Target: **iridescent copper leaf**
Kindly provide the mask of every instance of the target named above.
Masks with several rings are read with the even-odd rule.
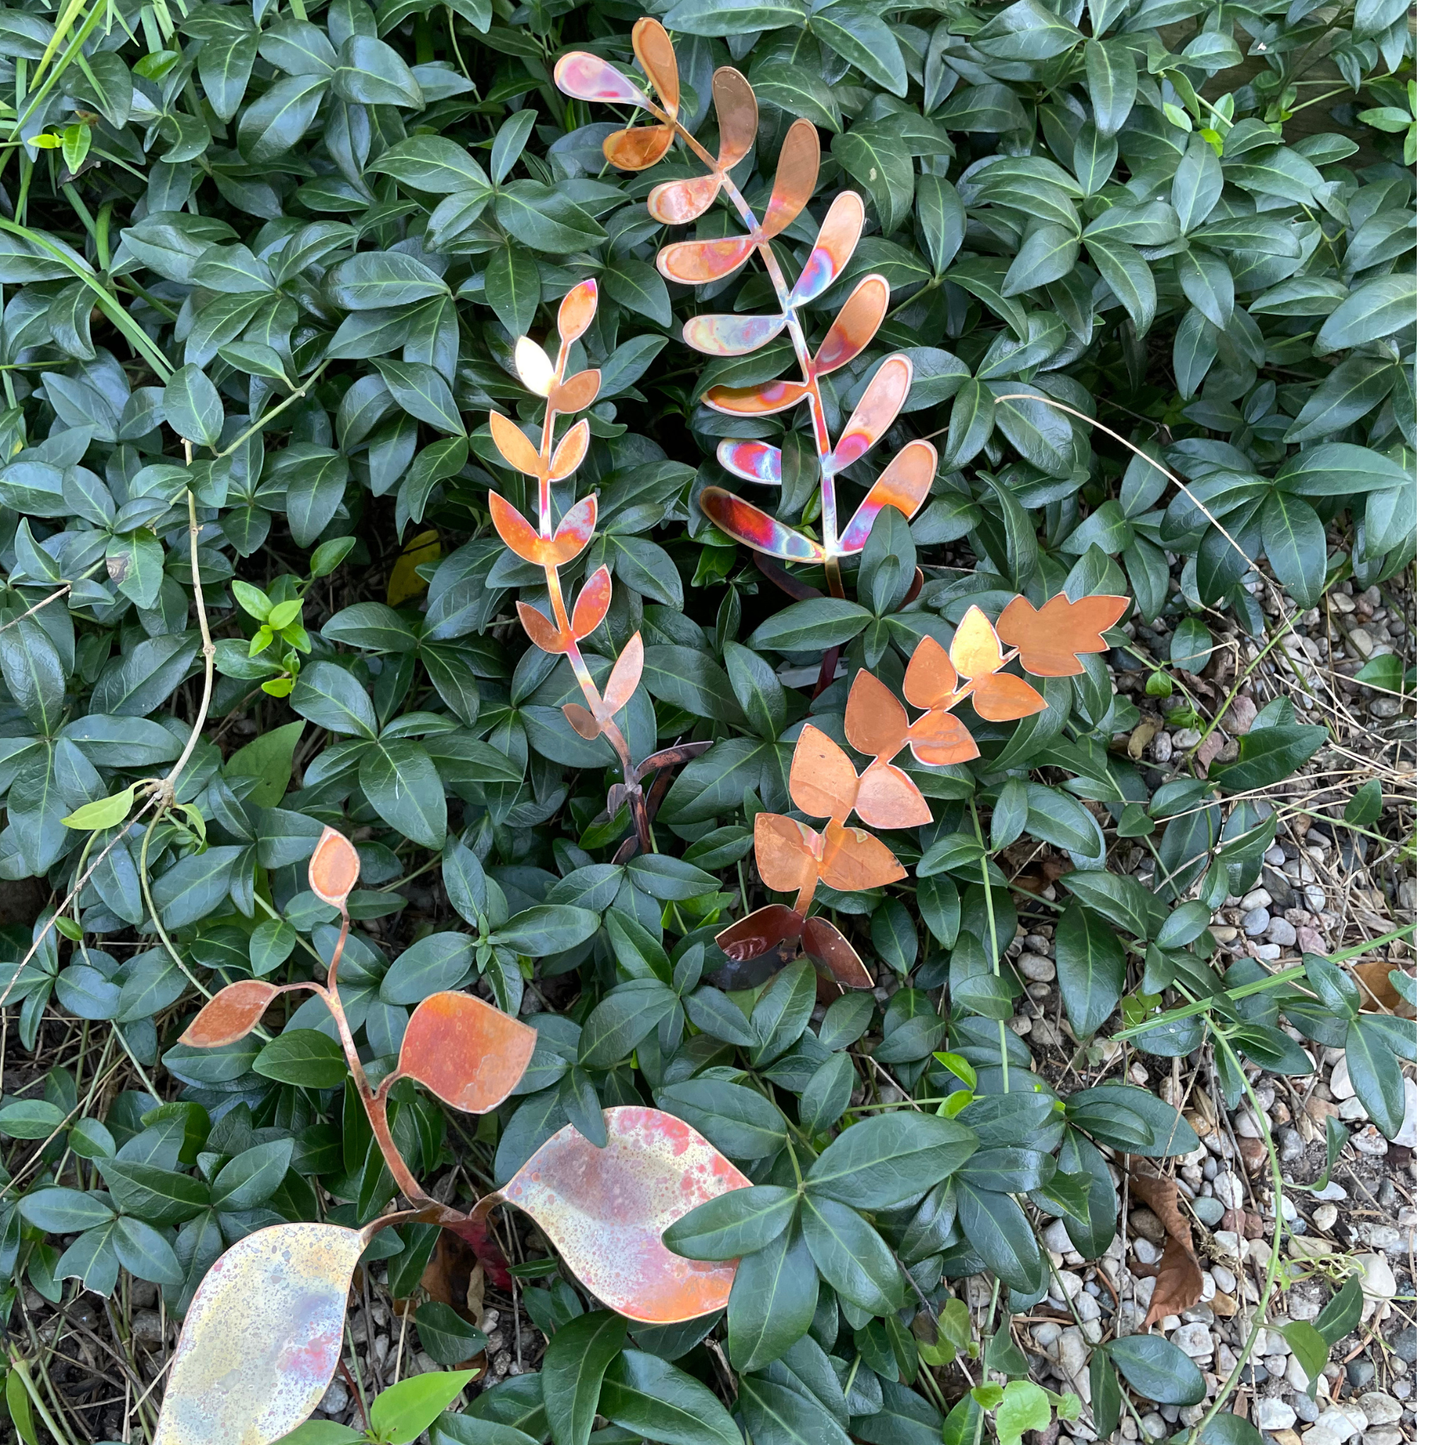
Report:
[[[1019,651],[1020,662],[1026,671],[1038,676],[1068,676],[1081,674],[1084,669],[1076,654],[1106,652],[1108,645],[1101,634],[1120,620],[1130,605],[1128,598],[1115,595],[1086,596],[1072,603],[1063,592],[1051,598],[1038,610],[1022,595],[1008,603],[998,621],[998,636]]]
[[[497,492],[491,491],[488,497],[489,511],[499,537],[513,553],[536,565],[543,565],[549,551],[548,544],[541,539],[530,521]]]
[[[585,458],[588,448],[590,436],[589,424],[585,418],[573,425],[556,446],[549,465],[550,476],[553,481],[563,480],[575,472]]]
[[[793,802],[799,810],[810,816],[841,821],[851,813],[857,795],[858,779],[853,765],[839,745],[819,728],[810,723],[805,725],[795,744],[789,775],[789,791]]]
[[[174,1355],[152,1445],[264,1445],[290,1432],[311,1414],[332,1381],[340,1353],[350,1281],[366,1242],[364,1233],[327,1224],[289,1223],[256,1230],[221,1255],[202,1280],[187,1312]]]
[[[597,308],[597,283],[594,277],[575,285],[564,297],[558,311],[558,330],[562,340],[569,345],[579,339],[588,328],[595,316]]]
[[[758,109],[755,95],[749,83],[741,73],[731,66],[717,68],[713,75],[712,86],[719,130],[718,166],[728,171],[747,155],[755,139],[758,126]]]
[[[648,126],[631,128],[614,132],[604,138],[602,148],[606,160],[621,171],[642,171],[658,163],[668,152],[675,132],[673,126]]]
[[[798,531],[771,517],[743,499],[721,488],[706,487],[700,496],[699,505],[706,516],[723,531],[743,544],[780,559],[801,562],[822,562],[826,558],[822,546]]]
[[[644,662],[644,645],[640,633],[634,633],[622,650],[610,673],[604,694],[604,702],[609,716],[613,716],[625,706],[635,691],[641,678]]]
[[[498,411],[491,411],[489,417],[489,429],[493,441],[509,466],[527,475],[538,476],[542,469],[541,460],[535,446],[519,427]]]
[[[952,714],[944,711],[929,711],[910,728],[909,745],[914,758],[920,763],[931,766],[944,766],[969,761],[980,756],[977,743],[961,720]]]
[[[793,306],[801,306],[817,298],[829,287],[846,266],[862,233],[865,217],[863,201],[856,191],[844,191],[834,199],[819,230],[818,236],[790,299]]]
[[[674,49],[665,29],[655,18],[645,17],[636,22],[631,33],[635,57],[654,88],[663,107],[669,115],[676,116],[680,99],[678,68]]]
[[[779,334],[785,325],[785,318],[780,315],[748,316],[744,315],[714,314],[690,318],[684,325],[683,338],[693,349],[715,356],[733,356],[747,354],[766,344]]]
[[[561,710],[575,732],[580,736],[589,741],[597,738],[601,732],[601,725],[590,711],[576,703],[563,703]]]
[[[646,100],[640,89],[608,63],[587,52],[578,50],[565,54],[554,67],[554,82],[562,92],[577,99],[645,107]]]
[[[713,386],[704,395],[704,402],[718,412],[735,416],[761,416],[774,414],[790,408],[808,397],[808,389],[803,383],[789,380],[775,380],[753,386],[737,388],[724,386]]]
[[[550,395],[550,401],[555,411],[561,414],[572,414],[586,409],[592,405],[600,388],[601,374],[597,368],[589,368],[574,375],[556,387]]]
[[[742,266],[755,249],[755,242],[748,236],[732,236],[712,239],[675,242],[663,247],[656,258],[657,268],[665,278],[681,284],[704,285],[724,278]]]
[[[877,516],[885,506],[893,506],[908,519],[915,515],[926,498],[936,471],[937,453],[931,442],[916,439],[906,443],[868,492],[839,538],[839,554],[851,555],[865,546]]]
[[[654,187],[649,193],[647,204],[653,218],[665,225],[686,225],[706,212],[716,200],[721,184],[721,177],[715,173],[665,182]]]
[[[842,308],[817,349],[814,360],[816,374],[825,375],[849,364],[868,347],[886,315],[890,293],[888,283],[880,274],[870,274],[861,279]]]
[[[779,159],[769,204],[760,226],[763,235],[770,239],[777,236],[796,220],[811,197],[816,184],[820,160],[820,147],[818,134],[812,122],[800,119],[794,122],[785,138]]]
[[[910,660],[904,679],[904,695],[913,706],[920,708],[931,708],[941,705],[954,691],[958,682],[958,675],[946,651],[932,636],[925,635],[918,644]]]
[[[825,835],[825,852],[820,874],[825,884],[840,891],[861,891],[900,881],[907,873],[884,843],[863,830],[830,822]]]
[[[888,760],[904,745],[908,731],[908,716],[901,703],[881,681],[865,670],[857,673],[850,688],[845,715],[845,734],[851,746],[860,752]]]
[[[555,374],[555,366],[542,347],[525,335],[518,338],[514,350],[514,360],[519,378],[526,387],[536,395],[546,397],[550,392]]]
[[[575,503],[566,513],[557,527],[552,540],[555,551],[553,560],[559,565],[569,562],[580,553],[592,537],[597,517],[598,499],[596,493],[592,493]]]
[[[423,1084],[447,1104],[470,1113],[486,1113],[506,1099],[523,1075],[531,1058],[537,1037],[533,1029],[470,994],[449,991],[431,995],[413,1011],[403,1038],[398,1065],[398,1072]]]
[[[818,860],[815,845],[821,841],[813,829],[785,815],[758,813],[754,820],[754,850],[759,876],[770,890],[788,892],[802,889],[817,873]]]
[[[803,948],[808,957],[825,968],[840,986],[854,989],[871,988],[874,981],[854,948],[831,923],[824,919],[813,916],[804,921],[801,938]]]
[[[597,569],[588,579],[579,593],[573,608],[572,625],[574,636],[579,640],[589,636],[603,621],[610,605],[612,593],[610,573],[608,567],[604,566]]]
[[[886,358],[874,373],[850,419],[833,450],[831,465],[835,472],[842,471],[862,457],[884,434],[892,424],[907,397],[912,382],[913,368],[910,359],[900,352]]]
[[[887,829],[917,827],[932,821],[932,813],[914,781],[892,764],[879,761],[867,767],[860,778],[855,806],[859,817],[870,826]]]
[[[359,878],[360,866],[359,856],[350,841],[330,826],[325,826],[313,851],[308,868],[308,884],[315,895],[336,908],[344,909],[347,898]]]
[[[192,1047],[217,1047],[240,1040],[254,1028],[273,999],[280,993],[280,989],[259,979],[246,979],[226,986],[206,1003],[182,1035],[179,1042]]]
[[[537,609],[519,601],[516,605],[519,618],[530,640],[546,653],[559,654],[567,651],[570,639]]]
[[[1006,672],[983,675],[976,679],[970,699],[979,716],[989,721],[1012,721],[1043,711],[1047,705],[1046,701],[1025,679]]]
[[[782,454],[780,449],[760,441],[739,439],[726,439],[717,445],[717,459],[726,470],[742,479],[768,485],[780,485],[782,480]]]
[[[733,961],[743,962],[762,956],[785,941],[799,937],[803,924],[803,917],[792,908],[779,904],[770,904],[754,911],[720,932],[716,939],[719,948]]]
[[[695,1262],[676,1256],[662,1242],[663,1231],[700,1203],[751,1182],[684,1121],[654,1109],[626,1105],[604,1110],[609,1142],[603,1150],[591,1144],[570,1125],[548,1140],[500,1192],[504,1199],[527,1212],[549,1236],[581,1284],[607,1306],[631,1319],[660,1324],[689,1320],[725,1308],[736,1264]]]

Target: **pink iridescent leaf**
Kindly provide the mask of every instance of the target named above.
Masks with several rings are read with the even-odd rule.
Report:
[[[662,1241],[662,1232],[697,1205],[751,1182],[687,1123],[656,1109],[624,1105],[603,1110],[609,1142],[600,1150],[569,1125],[547,1140],[500,1192],[503,1199],[528,1213],[547,1234],[582,1285],[607,1306],[631,1319],[660,1324],[696,1318],[725,1308],[736,1268],[735,1262],[710,1263],[687,1260],[669,1251]]]
[[[855,191],[845,191],[835,198],[820,228],[817,239],[791,296],[791,304],[799,306],[816,299],[829,287],[846,266],[861,235],[865,217],[862,199]]]
[[[678,242],[667,245],[658,253],[656,262],[658,269],[665,278],[681,284],[704,285],[725,278],[744,264],[755,248],[753,238],[746,236],[733,236],[713,239]]]
[[[174,1355],[152,1445],[214,1445],[223,1441],[267,1443],[288,1433],[309,1417],[332,1381],[341,1348],[349,1287],[367,1238],[362,1232],[327,1224],[289,1223],[256,1230],[221,1255],[202,1280],[187,1312]]]
[[[646,16],[635,23],[631,34],[636,59],[652,84],[663,107],[669,115],[676,117],[680,100],[679,75],[675,52],[666,30],[657,19]]]
[[[716,200],[721,184],[721,176],[709,174],[703,176],[665,182],[654,187],[648,197],[648,209],[652,217],[663,224],[674,225],[687,224],[706,212]]]
[[[806,399],[809,393],[803,382],[776,380],[754,386],[738,388],[719,386],[712,387],[704,395],[704,402],[718,412],[735,416],[765,416],[786,410]]]
[[[713,356],[733,356],[747,354],[766,344],[779,334],[786,323],[786,318],[780,315],[751,316],[730,314],[712,314],[690,318],[684,325],[683,338],[693,349]]]
[[[914,439],[903,447],[866,495],[838,541],[840,555],[850,555],[863,549],[878,514],[885,506],[894,506],[908,518],[914,516],[928,495],[937,467],[937,452],[930,442]]]
[[[815,355],[815,370],[820,375],[827,374],[848,364],[864,351],[872,340],[887,313],[890,292],[888,282],[879,274],[870,274],[860,281],[827,332]]]
[[[640,89],[608,63],[586,51],[571,51],[559,60],[554,69],[554,82],[562,92],[577,99],[645,107],[646,101]]]
[[[727,471],[742,479],[769,485],[780,485],[782,480],[782,454],[780,449],[756,440],[726,439],[718,444],[717,459]]]
[[[821,545],[733,494],[717,487],[708,487],[701,493],[700,506],[706,516],[724,532],[745,545],[782,560],[815,563],[826,559]]]
[[[911,387],[913,368],[909,357],[897,352],[883,361],[870,379],[862,397],[834,448],[831,463],[834,473],[840,472],[857,461],[887,432],[905,401]]]

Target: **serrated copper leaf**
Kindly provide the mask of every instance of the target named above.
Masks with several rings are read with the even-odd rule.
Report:
[[[873,827],[891,829],[921,826],[932,821],[931,811],[916,784],[900,768],[880,760],[869,766],[860,777],[855,807],[861,820]]]
[[[1177,1185],[1172,1178],[1149,1175],[1137,1169],[1129,1174],[1129,1192],[1141,1201],[1159,1218],[1167,1236],[1148,1312],[1142,1327],[1146,1330],[1160,1319],[1179,1314],[1198,1303],[1203,1294],[1203,1274],[1195,1253],[1189,1224],[1179,1207]]]
[[[708,1263],[686,1260],[665,1248],[662,1232],[697,1205],[728,1191],[749,1186],[750,1181],[684,1121],[655,1109],[623,1105],[603,1110],[609,1143],[600,1150],[569,1125],[542,1145],[500,1192],[504,1199],[525,1211],[545,1230],[578,1280],[604,1304],[629,1318],[659,1325],[692,1319],[726,1307],[736,1262]]]
[[[178,1041],[191,1047],[217,1047],[237,1041],[254,1028],[271,1002],[280,992],[278,988],[259,979],[247,979],[228,985],[207,1002]]]
[[[431,995],[416,1008],[408,1022],[401,1048],[397,1071],[420,1082],[450,1106],[476,1114],[488,1112],[508,1097],[526,1069],[538,1037],[533,1029],[472,995],[450,991]]]
[[[964,678],[975,679],[998,670],[1004,662],[1002,646],[993,626],[981,608],[976,605],[970,606],[961,620],[950,643],[949,658],[957,673]]]
[[[330,826],[325,826],[313,851],[308,869],[308,882],[313,894],[337,908],[344,908],[348,896],[359,878],[360,866],[359,856],[350,841]]]
[[[906,711],[890,690],[870,672],[864,670],[857,673],[850,688],[845,713],[845,734],[851,746],[860,752],[889,760],[898,752],[906,740],[909,724]]]
[[[262,1445],[290,1432],[311,1414],[330,1385],[340,1353],[350,1280],[366,1243],[362,1232],[326,1224],[289,1223],[256,1230],[221,1255],[201,1282],[187,1312],[171,1367],[152,1445]]]
[[[1005,608],[997,624],[998,636],[1008,645],[1019,649],[1020,662],[1026,671],[1038,676],[1069,676],[1081,674],[1084,670],[1077,654],[1104,652],[1108,646],[1101,634],[1120,620],[1131,604],[1128,598],[1115,595],[1088,596],[1072,603],[1064,593],[1058,593],[1037,610],[1025,596],[1015,597]]]

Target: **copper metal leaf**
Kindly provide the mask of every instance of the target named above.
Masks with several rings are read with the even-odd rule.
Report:
[[[476,1114],[488,1112],[508,1097],[526,1069],[536,1044],[536,1031],[472,995],[449,991],[431,995],[412,1013],[403,1038],[397,1072],[420,1082],[450,1106]]]
[[[226,1251],[212,1266],[196,1291],[180,1334],[152,1445],[266,1445],[291,1431],[310,1415],[331,1383],[340,1352],[350,1279],[367,1241],[362,1232],[325,1224],[290,1223],[257,1230]]]
[[[662,1232],[697,1205],[728,1191],[749,1186],[750,1181],[687,1123],[656,1109],[623,1105],[603,1111],[608,1134],[607,1147],[599,1149],[569,1125],[545,1143],[500,1192],[502,1198],[527,1212],[547,1233],[578,1280],[605,1305],[630,1318],[659,1325],[692,1319],[725,1308],[736,1267],[735,1262],[709,1263],[686,1260],[665,1248]]]
[[[180,1043],[194,1047],[217,1047],[237,1041],[254,1028],[271,1002],[280,992],[278,988],[259,979],[247,979],[228,985],[208,1001],[180,1038]]]
[[[909,726],[907,714],[901,703],[881,681],[868,671],[860,671],[856,676],[849,692],[845,715],[845,734],[851,746],[863,753],[887,760],[892,758],[905,743]]]
[[[308,872],[308,882],[313,894],[337,908],[344,908],[346,900],[359,878],[360,866],[359,856],[350,841],[328,825],[323,830],[311,857]]]
[[[1062,592],[1049,599],[1039,610],[1023,595],[1012,599],[998,619],[998,637],[1018,651],[1024,670],[1038,676],[1072,676],[1084,672],[1077,654],[1102,652],[1108,649],[1102,633],[1119,621],[1130,605],[1129,598],[1115,595],[1086,596],[1073,603]]]

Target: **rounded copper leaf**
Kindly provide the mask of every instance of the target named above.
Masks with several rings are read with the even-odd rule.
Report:
[[[872,674],[864,670],[857,673],[849,692],[845,715],[845,734],[851,746],[860,752],[889,760],[904,746],[908,730],[908,716],[903,706],[888,688]]]
[[[743,315],[709,314],[691,318],[684,324],[683,338],[689,346],[706,354],[717,356],[733,356],[747,354],[766,344],[779,334],[787,321],[782,315],[747,316]]]
[[[823,882],[840,891],[862,891],[902,880],[906,875],[906,871],[884,843],[863,830],[830,822],[825,837],[825,852],[820,871]]]
[[[793,122],[783,143],[769,203],[760,228],[765,237],[776,237],[796,220],[811,197],[816,184],[820,161],[820,144],[817,131],[812,122],[800,119]]]
[[[721,176],[711,173],[706,175],[661,183],[650,191],[647,202],[649,212],[655,220],[668,225],[685,225],[706,212],[716,200],[721,184]]]
[[[578,340],[588,328],[595,316],[597,308],[597,283],[595,278],[589,278],[575,286],[565,295],[559,308],[557,322],[559,334],[564,342],[570,344]]]
[[[981,608],[974,604],[967,611],[957,627],[949,649],[950,660],[960,676],[970,679],[978,679],[997,670],[1003,664],[1003,652],[994,628]]]
[[[782,454],[780,449],[763,442],[749,439],[729,438],[718,443],[717,459],[726,470],[742,479],[766,485],[779,485],[782,480]]]
[[[543,651],[552,654],[565,653],[570,643],[570,636],[560,630],[536,608],[519,601],[516,605],[519,619],[530,640]]]
[[[682,284],[703,285],[722,279],[740,267],[755,250],[755,243],[750,236],[733,236],[713,239],[678,242],[664,246],[657,256],[656,265],[665,278]]]
[[[255,1027],[271,1002],[281,991],[276,987],[259,979],[247,979],[228,985],[207,1002],[178,1041],[192,1047],[217,1047],[240,1040]]]
[[[351,1277],[366,1243],[362,1232],[327,1224],[290,1223],[259,1229],[223,1253],[203,1278],[188,1309],[175,1351],[152,1445],[263,1445],[290,1432],[310,1416],[332,1381],[340,1353]]]
[[[717,69],[713,74],[712,87],[719,129],[718,165],[725,170],[730,169],[746,156],[755,141],[758,124],[758,108],[755,93],[746,78],[734,67],[726,66]]]
[[[662,1242],[663,1232],[696,1205],[748,1184],[749,1180],[686,1122],[655,1109],[624,1105],[603,1110],[609,1142],[600,1150],[569,1125],[548,1140],[500,1191],[503,1198],[527,1212],[549,1236],[579,1281],[608,1307],[629,1318],[655,1324],[679,1323],[725,1308],[737,1264],[690,1261],[670,1252]]]
[[[489,415],[489,427],[492,440],[508,465],[527,475],[536,476],[540,474],[541,462],[536,447],[519,427],[499,412],[493,411]]]
[[[824,549],[812,539],[770,516],[749,502],[721,488],[705,487],[699,499],[700,508],[711,521],[731,537],[772,557],[798,562],[822,562],[825,557]]]
[[[1044,710],[1047,705],[1046,700],[1024,679],[1006,671],[979,677],[970,698],[978,715],[986,720],[999,722],[1016,720]]]
[[[909,662],[904,679],[904,696],[917,708],[931,708],[941,703],[952,694],[958,683],[958,675],[946,651],[935,638],[926,634],[918,644]]]
[[[563,480],[575,472],[585,458],[588,449],[590,434],[589,424],[585,418],[575,423],[562,438],[554,450],[550,465],[550,474],[553,481]]]
[[[399,1073],[420,1082],[450,1106],[475,1114],[488,1112],[506,1099],[523,1075],[532,1056],[537,1036],[533,1029],[472,995],[449,991],[431,995],[418,1006],[410,1018],[403,1039],[398,1066]]]
[[[979,749],[970,732],[961,720],[949,712],[936,710],[927,713],[910,728],[909,743],[913,756],[918,762],[931,766],[943,766],[969,761],[979,756]]]
[[[639,171],[647,169],[661,161],[670,148],[674,132],[672,125],[639,127],[613,132],[604,139],[602,148],[606,160],[620,170]]]
[[[857,795],[858,779],[853,765],[841,747],[827,734],[812,724],[806,724],[797,739],[790,768],[789,789],[793,803],[802,812],[813,817],[842,820],[850,814]]]
[[[344,908],[348,896],[358,881],[360,869],[360,858],[350,841],[328,825],[323,831],[311,857],[308,872],[308,882],[313,894],[337,908]]]
[[[791,295],[792,304],[799,306],[814,300],[828,288],[847,265],[862,233],[865,217],[863,201],[856,191],[844,191],[834,199],[819,230],[818,237]]]
[[[600,626],[605,617],[611,602],[612,590],[609,568],[604,566],[597,569],[587,581],[578,595],[573,610],[573,635],[579,639],[585,638]]]
[[[554,67],[554,82],[563,93],[578,99],[634,106],[646,105],[645,98],[636,86],[612,66],[590,53],[578,50],[570,52],[561,57]]]
[[[885,277],[871,273],[860,280],[829,329],[817,350],[814,361],[816,372],[820,375],[828,374],[848,364],[864,351],[874,337],[886,314],[891,290]]]
[[[759,813],[754,818],[754,850],[759,875],[767,888],[780,892],[801,890],[816,875],[821,839],[815,831],[797,820],[784,815]]]
[[[592,537],[597,517],[598,498],[596,493],[591,493],[573,505],[558,524],[553,539],[551,560],[558,565],[568,562],[580,554]]]
[[[874,373],[834,448],[833,465],[835,471],[842,471],[862,457],[884,434],[893,423],[911,388],[913,373],[912,361],[900,352],[886,358]]]
[[[930,442],[916,439],[907,443],[886,467],[881,477],[872,486],[840,537],[839,550],[845,556],[861,550],[866,543],[877,516],[885,506],[894,506],[906,518],[911,518],[918,510],[929,492],[937,465],[937,451]]]
[[[514,348],[514,360],[519,378],[526,387],[536,395],[546,397],[550,392],[555,375],[555,366],[542,347],[529,337],[524,335],[518,338]]]
[[[577,734],[587,740],[594,740],[600,735],[601,725],[588,709],[574,703],[564,703],[561,709],[567,720]]]
[[[554,410],[561,414],[572,414],[590,407],[595,400],[600,386],[601,372],[594,367],[577,373],[555,388],[550,398]]]
[[[674,49],[666,30],[659,21],[651,17],[644,17],[636,22],[632,31],[632,41],[636,60],[652,84],[663,107],[671,115],[676,115],[680,100],[679,73]]]
[[[891,829],[921,826],[932,821],[931,811],[916,784],[900,769],[888,763],[878,761],[865,770],[859,781],[856,809],[860,818],[872,827]]]

